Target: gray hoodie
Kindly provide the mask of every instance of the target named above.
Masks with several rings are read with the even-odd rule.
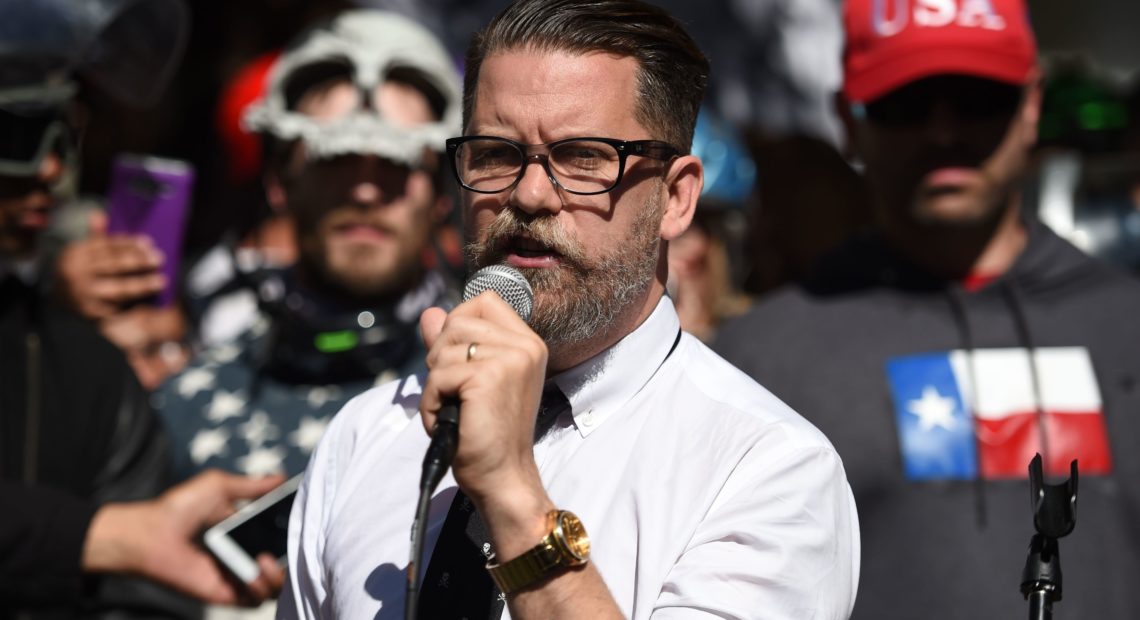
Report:
[[[722,328],[713,347],[809,419],[829,437],[842,456],[860,514],[864,553],[860,588],[853,619],[993,619],[1026,617],[1028,608],[1018,589],[1033,528],[1026,469],[1033,452],[1043,451],[1055,474],[1065,472],[1071,457],[1080,460],[1081,473],[1076,532],[1060,541],[1064,599],[1054,607],[1057,620],[1140,618],[1140,402],[1140,283],[1086,256],[1039,223],[1031,221],[1028,246],[1009,273],[975,291],[926,275],[897,257],[875,236],[857,239],[824,262],[817,279],[777,291],[744,316]],[[1031,367],[1029,351],[1039,362]]]

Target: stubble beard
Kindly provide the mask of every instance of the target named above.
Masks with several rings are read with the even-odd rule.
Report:
[[[375,303],[395,298],[413,287],[422,274],[422,269],[417,260],[403,257],[383,259],[376,248],[338,248],[334,250],[323,243],[310,252],[302,252],[300,259],[302,269],[313,279],[310,284],[338,297],[362,304]]]
[[[607,335],[623,312],[647,290],[655,274],[660,250],[659,237],[660,200],[654,192],[655,199],[642,207],[633,225],[628,242],[599,257],[589,258],[580,241],[565,232],[553,216],[530,216],[512,208],[505,208],[488,227],[482,241],[468,241],[464,246],[469,273],[488,265],[504,263],[507,245],[513,237],[524,233],[561,254],[560,265],[555,268],[524,268],[519,270],[529,281],[535,293],[535,305],[529,325],[543,339],[554,355],[561,351],[571,350],[581,343]]]

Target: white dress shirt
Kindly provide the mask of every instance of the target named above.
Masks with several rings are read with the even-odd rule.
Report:
[[[644,324],[608,350],[553,379],[573,405],[535,445],[535,456],[545,488],[555,504],[580,516],[592,541],[591,558],[625,616],[634,619],[712,618],[847,619],[853,605],[858,578],[860,545],[855,505],[838,455],[822,434],[783,403],[688,334],[682,334],[670,299],[664,298]],[[403,618],[405,577],[421,465],[428,441],[417,412],[422,378],[410,377],[370,390],[352,401],[335,417],[311,461],[294,505],[289,530],[289,579],[279,605],[278,618]],[[426,541],[425,568],[457,488],[450,475],[443,480],[432,501]]]

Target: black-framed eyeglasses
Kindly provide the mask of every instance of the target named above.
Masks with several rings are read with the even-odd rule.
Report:
[[[469,191],[488,194],[498,193],[512,188],[521,180],[530,161],[536,160],[541,163],[548,177],[555,186],[577,195],[594,195],[609,192],[619,184],[625,171],[627,157],[633,155],[667,161],[678,155],[679,150],[667,143],[653,140],[626,141],[608,138],[594,137],[570,138],[545,144],[527,145],[505,138],[489,136],[466,136],[446,140],[446,146],[451,166],[460,185]]]

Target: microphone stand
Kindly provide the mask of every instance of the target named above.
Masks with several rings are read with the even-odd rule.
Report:
[[[1058,539],[1067,535],[1075,528],[1078,475],[1077,460],[1072,460],[1070,479],[1056,485],[1046,485],[1044,481],[1041,455],[1037,454],[1031,462],[1029,468],[1031,492],[1031,505],[1034,515],[1034,525],[1037,533],[1032,537],[1025,566],[1022,573],[1021,592],[1029,603],[1029,620],[1051,620],[1053,602],[1062,600],[1062,576],[1060,563]]]

